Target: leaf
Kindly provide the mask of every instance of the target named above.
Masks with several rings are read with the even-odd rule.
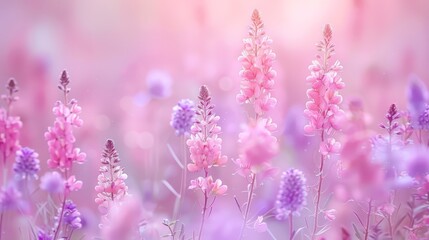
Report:
[[[170,145],[171,144],[167,144],[167,148],[169,149],[170,153],[171,154],[173,158],[181,169],[184,169],[184,167],[180,160],[179,159],[174,151]]]
[[[292,240],[296,237],[297,237],[299,232],[300,232],[304,229],[306,228],[304,227],[302,227],[298,229],[293,232]]]
[[[362,237],[357,228],[354,223],[353,225],[352,223],[352,225],[355,231],[355,236],[360,240],[362,240]]]
[[[316,235],[321,235],[326,232],[330,229],[330,226],[329,225],[325,225],[322,229],[317,232]]]
[[[358,214],[354,211],[354,213],[356,217],[359,221],[362,227],[365,228],[365,225],[364,225],[362,220],[360,218]]]
[[[400,225],[405,219],[407,216],[408,215],[405,215],[395,224],[394,229],[395,233],[396,231]]]
[[[168,181],[164,180],[162,180],[162,182],[170,191],[171,192],[178,198],[180,198],[180,194],[172,187]]]

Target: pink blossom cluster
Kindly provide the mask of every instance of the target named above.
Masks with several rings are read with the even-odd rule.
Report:
[[[319,131],[322,134],[331,134],[333,130],[340,130],[340,123],[344,115],[344,111],[339,107],[343,100],[342,96],[339,94],[339,90],[343,89],[345,85],[338,73],[342,68],[339,61],[336,61],[333,65],[329,66],[329,59],[334,55],[334,46],[331,42],[332,35],[332,31],[329,25],[326,25],[324,31],[324,40],[317,45],[323,56],[317,56],[317,60],[314,60],[309,67],[311,74],[307,78],[307,82],[311,84],[311,88],[307,90],[307,95],[309,100],[306,104],[306,109],[304,113],[310,122],[303,128],[306,134],[312,135]],[[340,146],[341,145],[332,138],[323,140],[320,147],[320,151],[323,155],[327,155],[330,153],[338,153]]]
[[[199,189],[203,192],[206,192],[213,195],[221,195],[225,194],[227,190],[227,186],[226,185],[222,185],[222,180],[218,179],[214,181],[212,176],[209,176],[205,178],[203,177],[198,177],[197,179],[191,180],[191,184],[188,189]]]
[[[8,93],[1,96],[1,97],[6,103],[6,108],[0,108],[0,151],[2,152],[3,162],[5,164],[8,157],[20,149],[19,138],[19,132],[22,127],[22,123],[19,117],[10,115],[10,110],[12,103],[18,100],[18,97],[14,95],[18,90],[17,84],[15,79],[11,78],[6,86]]]
[[[274,62],[276,56],[271,49],[272,39],[265,34],[264,25],[261,20],[258,11],[255,9],[251,17],[252,23],[249,27],[249,36],[243,40],[244,44],[244,49],[239,59],[242,64],[242,69],[240,72],[240,76],[242,79],[240,92],[237,96],[238,103],[252,103],[256,114],[260,115],[274,108],[277,102],[275,98],[271,96],[271,92],[274,86],[274,78],[277,72],[272,69],[273,60]]]
[[[207,172],[210,167],[217,166],[223,166],[227,161],[227,157],[221,154],[221,148],[222,140],[218,135],[221,131],[221,127],[216,124],[220,118],[213,111],[214,107],[211,103],[211,98],[206,86],[202,86],[200,91],[199,100],[200,100],[197,112],[197,119],[191,128],[191,135],[187,142],[188,147],[189,147],[191,163],[187,165],[188,170],[192,172],[203,170]]]
[[[252,173],[263,172],[268,173],[271,168],[270,160],[275,156],[278,151],[278,145],[277,140],[271,133],[276,130],[277,126],[269,117],[265,116],[267,112],[275,107],[277,101],[271,94],[274,84],[274,78],[276,74],[272,67],[275,56],[271,48],[272,41],[265,33],[264,26],[257,10],[254,10],[251,19],[252,23],[249,27],[249,37],[244,39],[244,50],[239,59],[243,66],[240,75],[243,79],[241,82],[241,89],[237,97],[238,103],[247,103],[252,104],[256,117],[243,127],[243,131],[239,136],[239,145],[240,156],[235,162],[239,168],[237,172],[243,176],[247,176]]]
[[[114,146],[113,140],[107,140],[101,161],[102,165],[99,170],[98,182],[95,188],[97,195],[95,201],[99,206],[99,211],[103,214],[107,214],[110,208],[113,203],[120,203],[127,194],[128,188],[125,182],[128,176],[123,172],[123,168],[119,166],[120,159],[118,154]]]
[[[73,163],[83,163],[86,157],[86,154],[81,152],[79,148],[75,148],[74,144],[76,140],[73,134],[73,127],[78,127],[82,126],[83,122],[79,117],[82,108],[78,105],[76,100],[72,99],[67,105],[60,101],[57,101],[53,109],[53,112],[56,118],[53,126],[48,128],[48,130],[45,134],[45,138],[48,142],[50,158],[47,163],[50,168],[58,168],[62,170],[69,170],[72,166]]]

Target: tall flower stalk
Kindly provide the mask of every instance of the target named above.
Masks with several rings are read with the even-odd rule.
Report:
[[[118,154],[115,148],[113,141],[109,139],[106,143],[102,156],[101,163],[102,165],[99,170],[98,183],[95,189],[97,196],[95,201],[99,206],[99,210],[103,215],[107,215],[109,211],[112,204],[117,203],[123,200],[128,193],[128,188],[125,182],[128,176],[123,172],[123,168],[119,165],[120,159]]]
[[[63,71],[60,79],[59,89],[63,92],[64,98],[64,102],[60,101],[56,101],[53,112],[56,117],[53,126],[48,128],[48,131],[44,134],[48,144],[49,152],[50,157],[47,162],[48,166],[52,169],[56,169],[61,171],[66,182],[63,193],[59,216],[63,216],[66,207],[68,196],[71,191],[75,191],[80,189],[82,185],[82,181],[77,181],[75,176],[72,173],[73,163],[82,164],[85,160],[86,154],[81,152],[79,148],[73,147],[76,140],[73,134],[73,128],[81,127],[83,123],[79,116],[81,108],[75,99],[68,101],[68,94],[71,90],[68,86],[70,82],[66,71]],[[56,228],[54,231],[54,240],[58,238],[63,225],[63,218],[60,217]]]
[[[240,85],[240,92],[237,96],[237,101],[242,104],[247,102],[253,106],[255,118],[251,120],[239,137],[240,149],[240,155],[236,162],[239,168],[237,172],[248,180],[248,196],[243,218],[243,222],[239,237],[241,240],[248,222],[249,214],[256,184],[256,177],[257,173],[268,172],[272,169],[269,161],[276,155],[278,146],[276,138],[272,136],[272,131],[276,130],[276,124],[272,122],[272,119],[265,116],[267,112],[275,107],[277,100],[271,95],[274,85],[274,78],[276,74],[272,67],[275,56],[271,48],[272,40],[266,34],[258,11],[254,9],[251,19],[252,23],[249,27],[249,36],[243,40],[244,48],[239,60],[242,64],[242,69],[239,74],[242,79]]]
[[[318,229],[318,221],[320,210],[320,203],[324,173],[324,169],[325,161],[334,153],[338,153],[341,146],[333,136],[335,131],[340,129],[339,124],[340,119],[344,113],[340,107],[343,99],[339,92],[345,85],[338,74],[342,67],[339,61],[335,61],[331,66],[330,60],[334,54],[334,46],[332,42],[332,30],[330,26],[326,25],[323,32],[324,39],[317,44],[317,48],[320,53],[309,67],[311,74],[307,78],[307,82],[312,86],[307,91],[307,95],[309,100],[306,104],[306,109],[304,113],[310,122],[304,128],[305,133],[313,135],[320,134],[320,145],[319,149],[320,155],[320,165],[317,175],[319,178],[316,189],[316,195],[314,217],[314,223],[312,236],[314,240]]]
[[[187,142],[190,153],[190,158],[192,162],[187,165],[188,170],[191,172],[202,172],[203,175],[191,181],[189,189],[194,189],[200,191],[203,195],[202,217],[197,239],[201,239],[205,222],[207,210],[211,209],[215,199],[219,195],[223,195],[227,190],[227,186],[222,184],[220,179],[214,180],[210,173],[211,168],[225,165],[227,161],[227,157],[221,154],[221,149],[222,139],[218,136],[221,132],[221,127],[216,124],[221,118],[214,113],[214,106],[211,102],[211,97],[207,87],[202,85],[198,98],[199,98],[199,102],[196,113],[196,119],[191,129],[191,135]],[[210,204],[209,199],[213,199]]]

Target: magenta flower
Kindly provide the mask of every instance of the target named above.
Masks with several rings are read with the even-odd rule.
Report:
[[[211,103],[211,97],[206,86],[202,86],[200,90],[198,110],[197,111],[197,118],[191,129],[192,135],[187,141],[190,153],[190,159],[193,161],[187,167],[189,171],[193,172],[203,170],[207,172],[210,167],[217,166],[223,166],[227,161],[227,157],[221,154],[221,149],[222,139],[217,136],[221,132],[221,128],[217,124],[220,118],[213,111],[214,107]]]
[[[105,148],[103,152],[101,161],[102,165],[99,170],[98,183],[95,189],[97,196],[95,201],[99,206],[99,211],[103,214],[107,214],[112,203],[119,202],[127,195],[128,188],[124,181],[127,179],[127,174],[123,173],[123,168],[119,166],[120,159],[118,154],[114,146],[113,140],[108,139],[105,145]]]
[[[6,101],[6,109],[2,108],[0,110],[0,152],[2,152],[3,162],[5,164],[7,159],[20,148],[19,139],[19,131],[22,127],[22,123],[19,117],[13,116],[10,115],[10,110],[12,103],[19,98],[13,95],[18,91],[15,79],[10,79],[6,87],[8,91],[8,94],[2,95],[2,99]]]
[[[249,27],[249,37],[244,39],[244,48],[239,60],[242,64],[242,69],[240,72],[240,76],[242,79],[240,92],[237,96],[237,101],[240,103],[252,103],[255,111],[259,116],[266,112],[274,108],[277,102],[275,98],[271,96],[271,92],[274,86],[274,77],[276,76],[276,72],[272,69],[273,62],[276,56],[271,49],[272,40],[265,34],[264,26],[260,18],[258,11],[255,9],[251,17],[252,23]]]

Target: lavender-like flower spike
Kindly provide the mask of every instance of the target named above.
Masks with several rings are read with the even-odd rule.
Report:
[[[428,107],[429,93],[427,89],[425,84],[418,78],[416,76],[412,76],[409,83],[407,95],[408,99],[408,109],[410,113],[412,125],[415,129],[424,129],[429,128],[425,120],[429,120],[427,116],[427,112],[429,111]]]
[[[38,157],[39,155],[33,149],[26,147],[22,148],[16,152],[16,159],[15,163],[13,167],[15,174],[22,178],[26,178],[31,177],[37,178],[37,174],[40,169],[39,161]]]
[[[276,218],[279,220],[284,220],[288,218],[289,214],[297,215],[302,208],[302,207],[306,205],[306,198],[307,194],[306,185],[306,180],[302,172],[296,169],[290,169],[287,171],[282,173],[279,191],[277,196],[276,207],[276,211],[277,213]]]
[[[384,129],[386,129],[389,134],[395,133],[399,133],[396,131],[395,131],[399,126],[398,122],[395,121],[401,117],[399,111],[398,113],[397,108],[395,104],[392,104],[389,108],[389,109],[385,117],[387,120],[387,124],[381,124],[380,127]]]
[[[37,240],[51,240],[53,239],[52,235],[40,229],[37,234]]]
[[[185,135],[189,134],[192,126],[195,120],[195,106],[194,102],[188,99],[183,99],[179,101],[177,105],[173,107],[172,120],[171,118],[170,125],[175,129],[177,136]]]
[[[65,204],[63,216],[63,221],[64,225],[66,228],[74,230],[82,228],[81,218],[80,217],[81,215],[79,211],[77,210],[76,206],[71,200],[67,200]]]

